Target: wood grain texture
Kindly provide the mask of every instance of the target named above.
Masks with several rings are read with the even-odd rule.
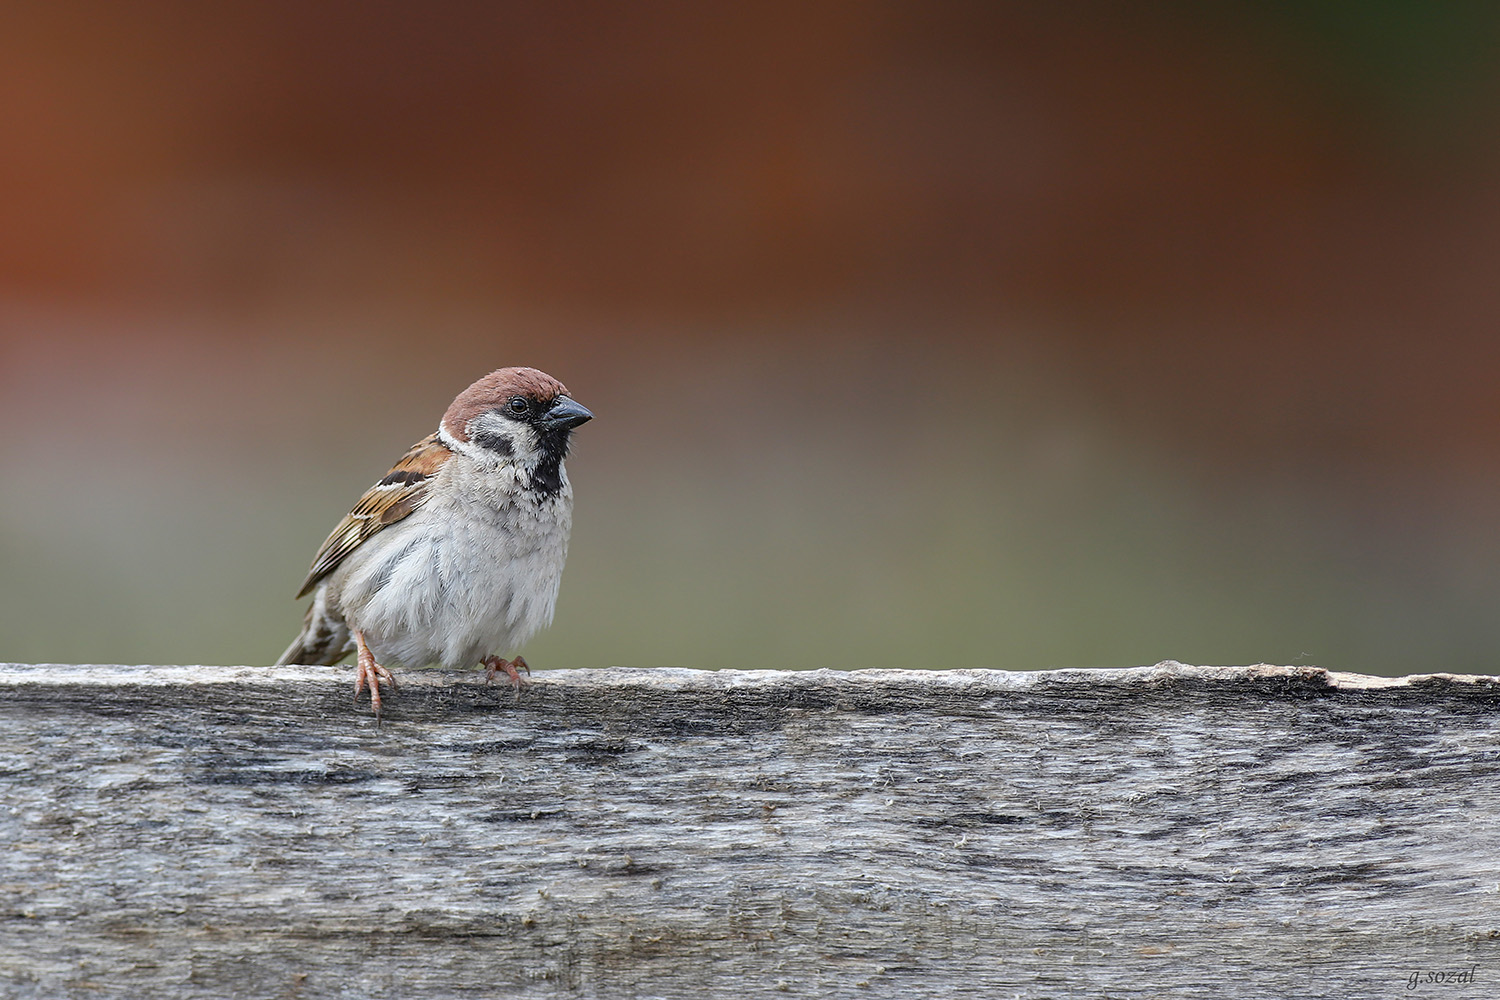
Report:
[[[1132,670],[756,672],[621,669],[539,672],[520,700],[474,673],[404,672],[383,727],[351,706],[351,669],[0,666],[0,995],[7,997],[912,997],[1496,997],[1500,984],[1500,679],[1440,676],[1385,680],[1304,668],[1194,668],[1170,663]],[[1411,975],[1467,972],[1475,982],[1409,984]]]

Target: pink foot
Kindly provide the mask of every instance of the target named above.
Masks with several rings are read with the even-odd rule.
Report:
[[[530,669],[523,657],[518,656],[513,660],[508,660],[491,654],[480,662],[487,667],[486,684],[492,683],[495,676],[502,672],[508,676],[518,698],[523,683],[520,672],[524,671],[529,677]]]
[[[362,632],[356,630],[355,635],[357,650],[356,681],[355,696],[356,702],[367,685],[370,689],[372,710],[378,722],[381,716],[381,706],[382,702],[380,686],[382,682],[388,684],[393,694],[397,688],[396,680],[388,669],[378,664],[364,640]]]

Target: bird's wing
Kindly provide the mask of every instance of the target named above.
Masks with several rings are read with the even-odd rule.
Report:
[[[305,596],[353,551],[381,529],[406,517],[426,502],[433,477],[452,454],[435,433],[416,444],[395,464],[387,475],[369,489],[326,539],[316,554],[310,571],[297,596]]]

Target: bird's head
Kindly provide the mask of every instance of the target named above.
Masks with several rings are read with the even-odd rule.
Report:
[[[474,459],[502,464],[511,462],[529,469],[554,472],[567,453],[571,431],[594,415],[571,398],[565,385],[538,369],[522,367],[502,368],[477,380],[455,398],[443,417],[440,429]]]

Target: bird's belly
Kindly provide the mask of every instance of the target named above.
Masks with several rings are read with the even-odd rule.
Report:
[[[388,666],[419,666],[435,662],[454,669],[473,665],[487,655],[511,653],[551,621],[566,550],[566,523],[520,531],[513,523],[500,533],[493,526],[453,517],[417,519],[416,515],[380,533],[392,535],[384,546],[349,568],[341,589],[345,617],[352,628],[362,631],[378,662]]]

